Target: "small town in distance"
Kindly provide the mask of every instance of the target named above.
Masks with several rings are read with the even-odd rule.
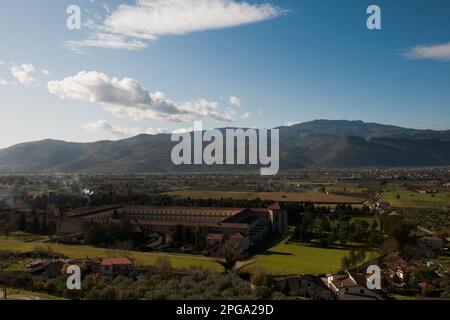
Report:
[[[445,167],[422,168],[315,170],[284,172],[274,177],[262,177],[258,173],[108,174],[1,174],[0,179],[0,249],[2,298],[31,300],[48,299],[225,299],[375,300],[438,299],[449,297],[449,251],[450,168]],[[82,272],[82,290],[70,290],[66,288],[67,268],[72,265],[79,265]],[[381,269],[381,290],[369,289],[367,268],[373,264]]]

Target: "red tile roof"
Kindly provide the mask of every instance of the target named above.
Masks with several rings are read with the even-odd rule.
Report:
[[[128,258],[122,257],[118,257],[120,258],[103,258],[101,264],[103,266],[122,265],[131,265],[132,263]]]

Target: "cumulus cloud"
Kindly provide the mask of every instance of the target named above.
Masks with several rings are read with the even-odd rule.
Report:
[[[419,45],[405,51],[403,54],[407,59],[428,59],[442,61],[450,61],[450,42],[445,44],[433,45]]]
[[[35,71],[35,67],[31,64],[23,64],[20,66],[12,66],[11,69],[11,73],[21,84],[28,85],[34,82],[35,82],[35,80],[31,75],[31,73]]]
[[[253,4],[245,1],[227,0],[138,0],[132,5],[122,4],[114,11],[108,15],[101,25],[95,27],[93,32],[88,39],[80,41],[71,41],[65,44],[70,48],[77,50],[81,47],[95,47],[136,50],[146,47],[148,41],[157,39],[162,36],[171,35],[181,35],[193,32],[234,27],[242,25],[264,21],[279,16],[284,11],[279,8],[267,3],[261,4]]]
[[[7,81],[1,78],[0,79],[0,85],[6,86],[8,83]]]
[[[224,122],[233,122],[232,114],[227,110],[221,112],[218,103],[209,101],[202,99],[179,103],[173,101],[160,92],[152,93],[143,87],[136,81],[129,78],[119,79],[114,77],[110,77],[103,73],[93,71],[89,72],[83,71],[74,76],[68,77],[60,81],[49,81],[47,86],[50,93],[54,94],[63,99],[69,99],[97,104],[101,106],[107,111],[119,117],[127,117],[136,120],[161,120],[181,122],[194,120],[196,118],[211,118],[217,121]]]
[[[242,102],[241,99],[235,96],[231,96],[229,99],[229,103],[232,105],[237,106],[241,106]]]
[[[50,72],[46,69],[41,69],[41,73],[46,76],[50,75]]]
[[[149,128],[144,130],[136,127],[132,128],[117,126],[113,125],[108,122],[104,120],[101,120],[96,122],[89,122],[83,125],[82,124],[82,128],[88,131],[97,132],[105,132],[113,136],[118,137],[128,137],[135,136],[141,134],[149,134],[153,135],[165,133],[164,134],[170,133],[170,130],[163,128]]]

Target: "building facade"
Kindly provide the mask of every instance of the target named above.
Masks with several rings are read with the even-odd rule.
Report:
[[[259,242],[270,233],[284,234],[288,231],[287,211],[280,204],[276,203],[267,208],[254,208],[194,207],[156,206],[108,206],[92,208],[82,208],[70,211],[60,217],[58,232],[63,235],[83,232],[83,226],[89,223],[120,223],[126,221],[136,226],[147,235],[156,233],[169,234],[178,225],[194,230],[199,227],[203,229],[208,241],[211,242],[216,240],[221,242],[232,241],[242,243],[242,248],[246,250]]]

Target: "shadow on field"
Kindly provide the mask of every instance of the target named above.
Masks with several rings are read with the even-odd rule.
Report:
[[[293,254],[284,252],[270,251],[271,250],[267,251],[264,255],[270,256],[271,255],[289,256],[293,256]]]

